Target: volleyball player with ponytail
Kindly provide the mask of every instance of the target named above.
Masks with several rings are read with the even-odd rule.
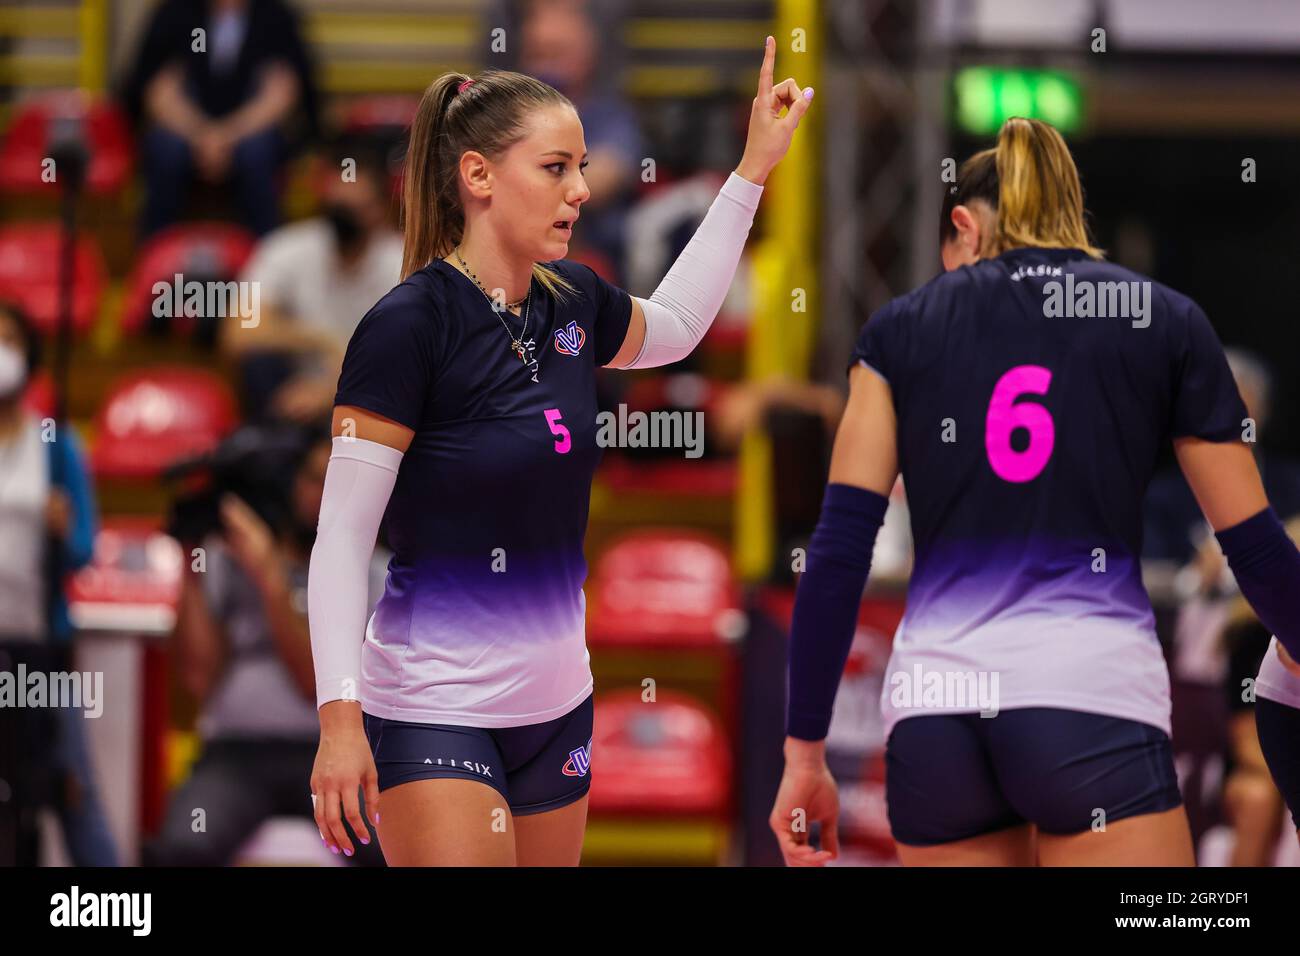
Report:
[[[1169,680],[1140,573],[1141,503],[1162,443],[1172,438],[1179,462],[1250,604],[1294,657],[1300,649],[1300,557],[1270,507],[1242,432],[1245,410],[1214,330],[1193,300],[1103,259],[1087,238],[1079,177],[1063,139],[1046,123],[1016,118],[1003,125],[995,147],[968,159],[944,205],[940,234],[944,274],[881,308],[863,327],[849,368],[850,398],[837,435],[823,505],[797,592],[790,645],[786,769],[770,820],[789,864],[822,865],[837,854],[837,794],[824,759],[824,741],[886,499],[900,470],[907,488],[916,562],[882,689],[888,817],[904,865],[1192,865],[1194,855],[1171,756]],[[1118,304],[1118,285],[1130,307],[1104,317],[1064,317],[1098,312],[1102,294]],[[1061,295],[1092,295],[1091,309],[1061,309]],[[821,823],[821,849],[813,849],[801,820]]]
[[[634,298],[563,256],[586,196],[583,128],[570,101],[531,76],[503,71],[443,75],[426,90],[413,123],[404,184],[405,222],[404,279],[363,318],[349,343],[335,400],[334,441],[310,571],[308,603],[322,734],[310,787],[322,836],[336,851],[353,851],[343,821],[365,834],[357,795],[362,788],[389,864],[570,865],[579,862],[591,774],[592,682],[584,636],[583,545],[591,481],[597,463],[595,367],[646,368],[680,360],[702,339],[730,285],[768,173],[784,155],[813,95],[790,79],[772,85],[775,42],[768,36],[744,154],[686,248],[649,299]],[[393,552],[384,595],[368,623],[365,617],[365,568],[382,516]]]

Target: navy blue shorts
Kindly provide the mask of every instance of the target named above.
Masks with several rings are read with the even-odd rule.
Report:
[[[930,846],[961,840],[1032,822],[1044,833],[1064,835],[1090,830],[1102,809],[1106,824],[1131,816],[1166,811],[1182,804],[1168,735],[1154,726],[1121,718],[1055,708],[1006,709],[990,719],[973,714],[938,714],[908,717],[895,724],[886,746],[886,795],[893,838],[903,845]]]
[[[1296,827],[1300,830],[1300,709],[1295,708],[1266,698],[1258,697],[1255,704],[1256,727],[1261,747],[1270,772],[1290,811]]]
[[[363,724],[377,768],[379,792],[409,781],[439,778],[459,778],[479,781],[497,789],[515,817],[558,809],[582,798],[589,790],[591,778],[591,744],[593,729],[593,704],[591,696],[567,714],[544,723],[506,728],[494,728],[405,722],[363,714]]]

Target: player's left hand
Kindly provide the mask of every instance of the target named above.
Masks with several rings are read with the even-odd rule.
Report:
[[[792,759],[787,745],[786,766],[769,820],[769,824],[777,839],[787,866],[821,866],[838,857],[838,794],[836,784],[822,756],[809,760]],[[808,841],[812,823],[819,823],[822,849],[815,850]]]
[[[739,175],[761,185],[771,170],[786,155],[800,121],[809,108],[813,93],[812,88],[802,89],[793,78],[788,78],[773,86],[773,77],[776,41],[770,36],[766,39],[764,59],[760,72],[757,94],[753,101],[747,139],[742,159],[736,170]],[[781,111],[787,107],[786,115],[781,116]]]

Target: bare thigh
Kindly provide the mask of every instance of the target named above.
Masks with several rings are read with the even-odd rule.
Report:
[[[516,859],[519,866],[577,866],[580,860],[587,819],[588,794],[579,800],[555,810],[514,818]]]
[[[492,787],[473,780],[454,778],[436,778],[404,783],[383,791],[380,802],[378,836],[386,862],[391,866],[514,866],[516,862],[513,817],[503,797]]]
[[[1035,866],[1035,828],[1028,823],[971,838],[932,846],[911,846],[897,843],[897,851],[904,866]]]
[[[1038,833],[1039,860],[1042,866],[1155,866],[1159,867],[1196,866],[1190,831],[1184,808],[1180,806],[1166,811],[1132,816],[1107,825],[1105,830],[1084,832],[1064,836]]]

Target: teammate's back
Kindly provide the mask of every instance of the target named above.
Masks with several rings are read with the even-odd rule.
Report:
[[[994,571],[1007,556],[1039,558],[1061,574],[1084,575],[1082,597],[1095,596],[1141,552],[1141,501],[1161,449],[1171,437],[1194,436],[1221,442],[1241,434],[1245,413],[1218,341],[1203,312],[1189,298],[1120,266],[1091,259],[1078,249],[1016,249],[945,274],[882,308],[864,327],[854,355],[889,381],[898,421],[899,459],[910,502],[919,571],[941,555],[946,562],[964,558]]]
[[[882,685],[887,799],[892,833],[904,864],[1190,864],[1195,860],[1172,759],[1169,679],[1138,565],[1143,494],[1162,448],[1168,440],[1241,588],[1265,625],[1300,649],[1294,594],[1300,593],[1300,557],[1269,506],[1248,444],[1250,425],[1218,340],[1201,310],[1187,297],[1104,260],[1087,235],[1080,180],[1064,140],[1046,123],[1016,118],[1003,124],[996,146],[966,160],[945,200],[938,238],[946,274],[889,303],[865,324],[850,367],[850,396],[839,428],[820,515],[797,592],[791,630],[786,752],[790,760],[772,819],[802,807],[824,824],[833,809],[812,746],[824,739],[888,494],[901,472],[908,495],[917,556],[904,612]],[[1276,746],[1275,773],[1288,780],[1285,747]],[[1285,739],[1290,721],[1278,720],[1274,738]]]

